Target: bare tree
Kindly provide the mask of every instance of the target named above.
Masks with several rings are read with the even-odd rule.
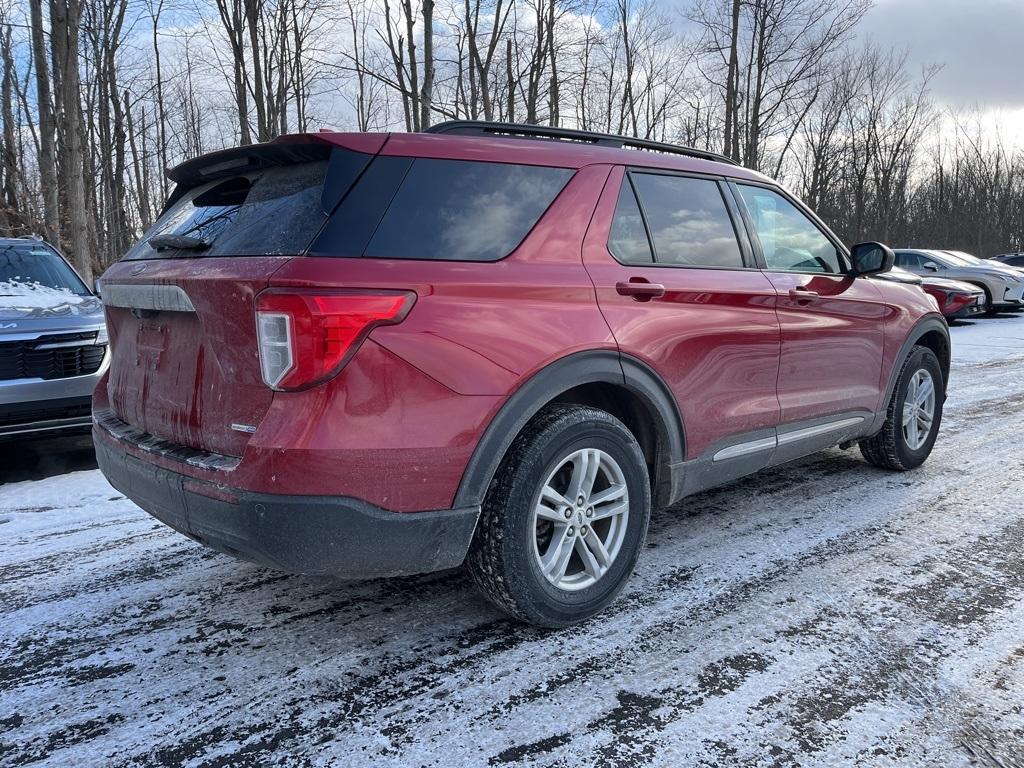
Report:
[[[52,49],[55,70],[60,74],[57,95],[58,130],[63,139],[63,153],[59,182],[65,193],[67,217],[65,234],[62,241],[80,275],[88,282],[92,282],[93,268],[89,234],[90,211],[85,181],[85,159],[82,140],[82,115],[80,97],[79,31],[81,23],[81,5],[79,0],[51,0],[50,13]]]
[[[36,101],[38,113],[40,147],[38,160],[44,208],[43,231],[54,244],[60,245],[60,215],[56,163],[56,125],[51,94],[48,59],[43,27],[42,0],[29,0],[33,62],[36,82]]]

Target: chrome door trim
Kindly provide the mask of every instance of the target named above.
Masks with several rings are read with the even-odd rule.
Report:
[[[815,437],[857,425],[865,421],[864,417],[857,416],[843,419],[779,434],[777,439],[780,446]]]
[[[776,448],[777,440],[775,436],[771,436],[766,438],[740,443],[724,448],[715,453],[712,460],[716,462],[748,455]]]
[[[780,433],[774,436],[738,443],[724,448],[716,452],[712,458],[713,462],[723,461],[753,454],[813,438],[833,432],[840,431],[863,423],[866,419],[861,416],[854,416],[835,420],[812,426]]]

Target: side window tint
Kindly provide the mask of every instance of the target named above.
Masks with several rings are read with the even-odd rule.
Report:
[[[896,266],[908,269],[916,269],[920,267],[921,263],[920,257],[916,254],[901,252],[897,252],[895,261]]]
[[[609,238],[609,249],[616,259],[625,263],[649,263],[653,261],[653,256],[641,213],[629,177],[624,177],[622,183]]]
[[[764,188],[739,185],[740,192],[753,222],[767,266],[769,270],[828,273],[838,273],[842,271],[838,253],[832,243],[819,228],[799,209],[778,193]]]
[[[649,226],[657,262],[681,266],[704,266],[739,269],[744,267],[742,255],[730,215],[717,183],[709,180],[677,176],[641,173],[632,175]]]
[[[366,257],[466,261],[494,261],[505,257],[519,245],[565,186],[574,172],[561,168],[468,161],[418,158],[414,161],[366,248]]]

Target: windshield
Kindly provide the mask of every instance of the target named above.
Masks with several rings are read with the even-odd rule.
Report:
[[[934,260],[948,265],[959,266],[973,266],[973,263],[954,254],[943,250],[942,252],[932,253],[931,256]]]
[[[37,286],[64,291],[80,296],[89,295],[89,291],[77,275],[53,249],[42,243],[17,243],[15,244],[0,244],[0,295],[7,295],[20,286]]]
[[[961,251],[945,251],[953,258],[964,264],[971,265],[976,265],[983,262],[982,260],[976,257]]]

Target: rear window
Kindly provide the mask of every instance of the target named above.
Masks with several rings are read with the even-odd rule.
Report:
[[[125,255],[126,260],[200,256],[252,256],[302,253],[327,219],[322,200],[328,164],[327,160],[272,167],[205,183],[189,190],[172,204],[134,247]]]
[[[567,183],[573,172],[568,169],[511,164],[417,158],[381,157],[375,160],[335,213],[311,251],[314,255],[429,260],[470,261],[496,261],[506,256],[519,245]]]

